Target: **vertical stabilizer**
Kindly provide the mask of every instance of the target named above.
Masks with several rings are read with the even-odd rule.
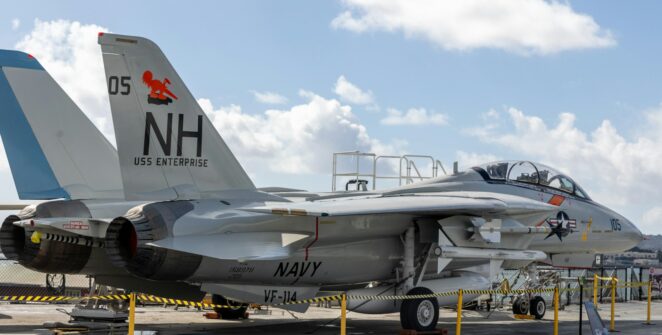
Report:
[[[16,51],[0,50],[0,133],[18,193],[20,199],[40,200],[61,198],[70,199],[103,199],[123,197],[119,166],[116,150],[39,63],[35,58],[25,53]]]
[[[155,200],[191,199],[210,197],[223,191],[238,190],[254,190],[254,185],[165,56],[156,44],[145,38],[102,33],[98,38],[102,51],[115,130],[126,199]]]

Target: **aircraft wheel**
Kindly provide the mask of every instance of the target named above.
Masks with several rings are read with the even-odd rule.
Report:
[[[439,307],[437,299],[433,297],[434,298],[407,299],[402,301],[400,315],[402,329],[421,331],[435,330],[439,317]],[[426,288],[422,287],[417,287],[410,290],[406,295],[423,295],[432,294],[433,292]]]
[[[546,305],[545,301],[542,297],[538,296],[536,296],[531,300],[530,305],[530,314],[534,316],[536,320],[537,319],[541,319],[544,317],[546,310]]]
[[[229,300],[224,297],[219,295],[213,294],[212,297],[212,302],[213,304],[229,306],[231,307],[218,308],[214,307],[214,311],[219,314],[221,319],[230,320],[234,320],[244,318],[248,305]]]
[[[517,297],[513,303],[513,314],[528,314],[529,312],[529,300],[524,297]]]

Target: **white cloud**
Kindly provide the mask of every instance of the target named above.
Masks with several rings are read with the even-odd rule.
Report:
[[[365,91],[360,88],[354,84],[347,80],[345,76],[341,75],[337,80],[334,89],[334,91],[343,101],[359,105],[366,105],[374,103],[374,99],[373,95],[371,91]]]
[[[8,160],[6,156],[6,152],[1,138],[0,139],[0,173],[8,172],[9,170],[9,165]]]
[[[307,102],[284,110],[270,109],[261,114],[250,114],[243,112],[240,106],[234,105],[215,108],[208,99],[199,99],[200,104],[216,128],[242,163],[247,166],[247,170],[252,171],[265,167],[274,172],[291,174],[308,173],[329,173],[331,153],[341,151],[351,151],[355,150],[384,153],[393,153],[398,145],[387,145],[369,136],[366,127],[359,123],[350,106],[341,104],[338,100],[325,98],[314,93],[302,90],[300,96],[309,100]]]
[[[402,32],[408,37],[421,37],[445,49],[452,50],[469,50],[479,48],[495,48],[520,53],[551,54],[568,50],[609,47],[617,44],[611,32],[600,27],[591,16],[575,12],[568,3],[563,2],[539,0],[464,0],[448,1],[426,0],[394,0],[390,1],[368,0],[343,0],[347,10],[338,15],[331,23],[332,27],[359,33],[373,31]]]
[[[619,209],[636,222],[650,222],[657,211],[649,212],[659,205],[659,200],[662,196],[662,168],[662,110],[661,106],[645,113],[647,122],[639,127],[640,133],[632,139],[628,139],[619,133],[609,120],[602,121],[600,125],[590,133],[582,131],[575,126],[575,115],[570,113],[561,113],[556,125],[548,125],[539,117],[527,115],[514,107],[507,110],[513,129],[489,124],[482,127],[467,129],[467,133],[479,138],[483,142],[499,145],[526,159],[540,161],[567,173],[585,188],[594,199],[611,207]],[[662,233],[662,225],[646,225],[645,233]],[[644,211],[649,211],[648,216],[641,216]]]
[[[257,101],[261,103],[274,105],[287,103],[288,99],[285,97],[279,94],[273,92],[265,91],[266,92],[251,91]]]
[[[45,68],[91,120],[110,139],[111,143],[115,143],[102,59],[101,50],[97,42],[98,32],[105,32],[109,29],[100,26],[65,20],[43,21],[36,19],[33,30],[14,46],[18,49],[34,55]]]
[[[456,158],[461,170],[481,165],[490,162],[501,160],[498,156],[491,154],[487,154],[469,153],[461,150],[456,152]]]
[[[20,26],[21,21],[17,18],[15,18],[11,20],[11,29],[13,30],[17,30]]]
[[[209,100],[203,98],[199,101],[220,133],[251,172],[265,168],[271,171],[291,174],[302,173],[315,173],[328,174],[332,152],[351,150],[372,151],[386,154],[395,153],[407,142],[394,140],[387,145],[369,136],[365,126],[361,124],[352,112],[352,108],[335,99],[329,99],[307,91],[301,91],[299,95],[309,101],[284,109],[270,109],[261,114],[249,114],[242,111],[241,107],[236,105],[214,108]],[[109,31],[103,27],[65,20],[47,21],[35,20],[33,30],[16,44],[16,48],[34,55],[64,89],[99,128],[114,144],[114,135],[108,100],[101,54],[97,41],[98,31]],[[272,92],[253,92],[256,98],[266,103],[286,103],[288,99]],[[0,170],[7,171],[7,160],[1,160]]]
[[[660,226],[662,226],[662,206],[658,206],[650,209],[643,214],[640,226],[641,230],[648,232],[661,232]]]
[[[404,112],[391,108],[387,109],[387,116],[380,121],[383,125],[446,125],[448,122],[448,118],[445,114],[429,112],[424,108],[411,108]]]

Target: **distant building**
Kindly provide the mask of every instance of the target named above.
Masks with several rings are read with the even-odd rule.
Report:
[[[657,252],[635,251],[628,251],[620,253],[612,254],[607,254],[603,255],[603,264],[609,266],[636,266],[645,267],[658,266],[660,263]]]

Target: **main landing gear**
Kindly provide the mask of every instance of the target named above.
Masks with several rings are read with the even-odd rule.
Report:
[[[439,318],[439,305],[437,299],[433,297],[431,298],[409,299],[403,300],[401,305],[400,314],[401,324],[403,329],[411,329],[421,331],[429,331],[435,329]],[[407,295],[423,295],[432,294],[433,292],[426,288],[422,287],[415,287],[408,292]]]
[[[214,310],[220,317],[221,319],[230,320],[234,320],[246,317],[246,312],[248,305],[233,301],[226,298],[222,296],[214,294],[212,297],[212,303],[218,305],[229,306],[220,308],[216,307],[215,306]]]
[[[401,325],[403,329],[421,331],[430,331],[436,329],[439,316],[439,304],[436,297],[431,297],[427,298],[405,299],[401,301],[400,314]],[[404,245],[403,274],[406,279],[400,290],[410,296],[425,295],[430,295],[433,293],[429,288],[415,285],[420,285],[422,276],[425,268],[419,269],[416,268],[415,238],[415,227],[409,227],[406,232],[404,238]],[[423,264],[427,261],[427,257],[418,263]],[[419,274],[417,279],[417,271],[417,269]]]

